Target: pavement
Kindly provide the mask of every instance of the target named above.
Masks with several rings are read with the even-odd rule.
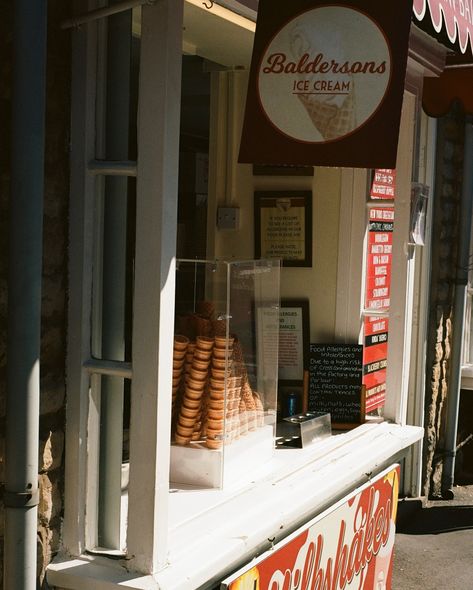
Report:
[[[404,499],[399,500],[392,586],[392,590],[473,590],[473,485],[454,487],[454,499],[429,501]]]

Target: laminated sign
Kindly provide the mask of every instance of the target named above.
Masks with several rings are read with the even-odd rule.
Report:
[[[405,79],[412,6],[412,0],[368,0],[348,1],[338,4],[309,0],[260,0],[239,161],[260,164],[322,165],[373,168],[395,168],[401,108]]]

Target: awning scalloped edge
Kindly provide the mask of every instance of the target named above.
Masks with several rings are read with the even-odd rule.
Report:
[[[465,53],[469,46],[473,53],[473,0],[413,0],[413,12],[418,21],[422,21],[426,18],[427,6],[430,13],[430,18],[434,29],[437,33],[441,32],[443,28],[448,37],[449,41],[453,44],[458,43],[462,52]]]

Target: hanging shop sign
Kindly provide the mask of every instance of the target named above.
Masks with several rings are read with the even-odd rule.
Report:
[[[293,590],[297,589],[326,590],[374,590],[391,588],[392,570],[400,470],[399,465],[394,465],[343,499],[253,561],[222,583],[221,590]]]
[[[401,106],[404,86],[412,5],[410,0],[387,0],[381,3],[375,0],[353,0],[338,4],[312,0],[260,0],[239,161],[261,164],[323,165],[380,168],[395,168]]]
[[[451,45],[459,47],[462,53],[473,50],[473,4],[472,0],[447,0],[414,0],[413,5],[413,11],[416,18],[419,22],[432,26],[435,33],[447,38]]]

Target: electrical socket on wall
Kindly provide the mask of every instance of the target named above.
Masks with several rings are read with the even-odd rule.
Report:
[[[222,230],[226,229],[229,230],[234,230],[239,229],[240,211],[239,207],[218,207],[217,212],[217,229]]]

